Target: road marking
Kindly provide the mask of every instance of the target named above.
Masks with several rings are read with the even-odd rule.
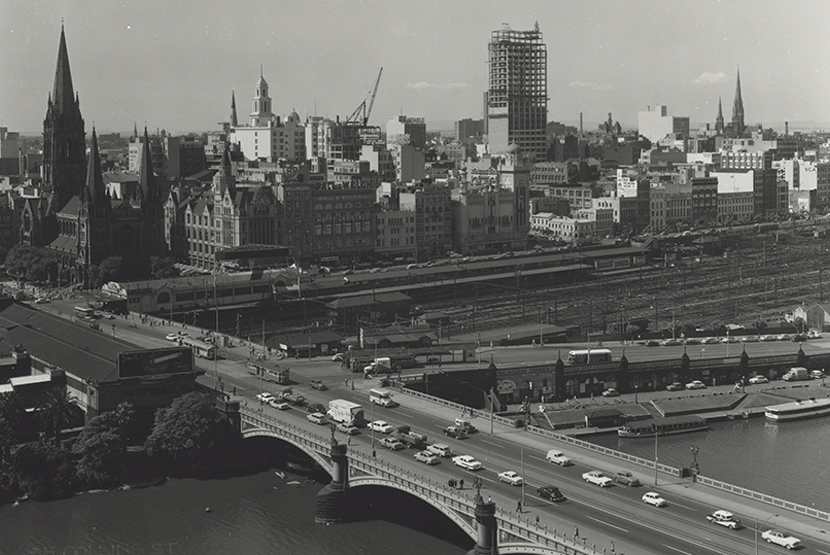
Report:
[[[830,555],[830,552],[825,551],[818,549],[816,549],[817,552],[822,553],[826,555]]]
[[[691,507],[680,504],[674,501],[672,501],[672,505],[676,507],[679,507],[690,511],[694,511],[695,509]]]
[[[630,533],[628,529],[623,528],[609,523],[600,519],[598,519],[594,517],[589,516],[587,517],[597,522],[616,529],[627,533]]]
[[[498,447],[502,447],[501,445],[484,439],[480,440],[484,443],[485,443]]]
[[[690,553],[674,547],[669,545],[663,544],[664,546],[674,551],[685,554],[686,555],[694,555]]]

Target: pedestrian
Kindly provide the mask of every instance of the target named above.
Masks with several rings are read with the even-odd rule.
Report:
[[[540,523],[540,519],[539,515],[536,515],[536,524],[538,527]]]
[[[517,509],[515,510],[519,513],[522,513],[522,506],[521,501],[518,501],[517,505]]]
[[[375,458],[376,456],[376,450],[373,449],[372,453],[372,457]]]
[[[616,553],[615,545],[612,539],[611,544],[611,551],[612,553]]]
[[[580,537],[579,535],[579,531],[578,526],[575,525],[574,530],[574,537],[575,539]]]
[[[488,504],[492,504],[492,497],[488,495]]]
[[[459,489],[463,489],[464,485],[464,481],[462,478],[459,483]]]

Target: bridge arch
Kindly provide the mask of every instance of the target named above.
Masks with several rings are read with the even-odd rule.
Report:
[[[255,437],[267,437],[274,438],[292,445],[298,448],[310,457],[325,470],[328,474],[332,475],[333,467],[331,460],[321,455],[321,454],[300,442],[294,441],[284,435],[262,428],[252,428],[243,431],[241,435],[243,439]]]
[[[468,517],[462,514],[445,504],[410,487],[382,478],[371,476],[361,476],[357,477],[351,477],[349,483],[350,488],[365,486],[379,486],[392,488],[401,491],[429,504],[447,517],[453,522],[475,541],[476,537],[476,528],[474,523],[470,521]],[[472,507],[468,510],[472,511]]]

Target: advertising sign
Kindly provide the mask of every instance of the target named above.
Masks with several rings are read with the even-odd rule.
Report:
[[[150,378],[165,375],[194,372],[193,350],[189,346],[159,349],[126,351],[118,354],[118,366],[119,378]]]

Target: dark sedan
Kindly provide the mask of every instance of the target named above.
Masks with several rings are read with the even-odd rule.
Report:
[[[537,494],[542,498],[550,501],[557,502],[566,500],[566,498],[557,487],[553,486],[545,486],[537,489]]]

